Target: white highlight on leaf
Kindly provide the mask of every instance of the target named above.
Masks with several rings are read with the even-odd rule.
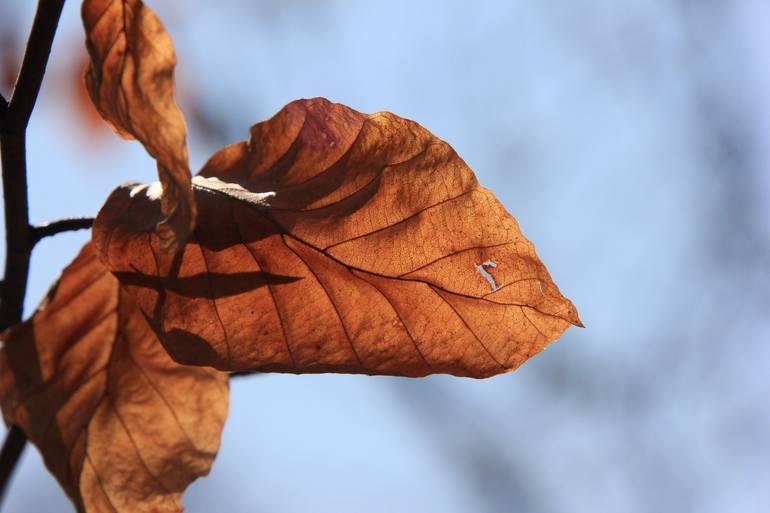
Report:
[[[162,184],[158,181],[148,184],[140,184],[136,185],[131,189],[129,194],[131,198],[144,191],[146,191],[146,196],[151,200],[160,200],[163,190]]]
[[[493,292],[498,289],[496,282],[489,272],[486,269],[487,267],[492,268],[496,268],[497,264],[492,260],[488,260],[476,266],[476,270],[489,282],[492,287]]]
[[[242,201],[261,206],[269,206],[267,199],[276,195],[272,192],[255,193],[248,190],[238,184],[225,182],[215,177],[196,176],[192,178],[192,188],[209,193],[219,193]],[[163,188],[161,182],[157,181],[149,184],[138,184],[132,187],[129,193],[131,199],[144,191],[149,200],[158,200],[162,197]]]
[[[162,184],[158,181],[154,182],[150,183],[148,187],[146,192],[146,196],[151,200],[160,200],[163,192]]]
[[[149,187],[149,184],[138,184],[131,188],[129,195],[132,198],[143,191]]]
[[[275,196],[275,192],[270,192],[256,193],[248,190],[238,184],[225,182],[215,177],[194,176],[192,180],[193,188],[210,193],[220,193],[242,201],[261,206],[268,206],[267,198]]]

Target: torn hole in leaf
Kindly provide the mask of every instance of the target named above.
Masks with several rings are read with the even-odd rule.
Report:
[[[494,293],[498,288],[496,282],[486,268],[496,268],[498,264],[491,260],[488,260],[480,264],[476,265],[476,269],[490,284]]]

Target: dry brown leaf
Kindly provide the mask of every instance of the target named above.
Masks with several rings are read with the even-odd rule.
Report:
[[[110,136],[112,133],[97,110],[83,79],[84,72],[90,65],[90,59],[86,52],[81,54],[74,49],[72,53],[79,56],[78,61],[67,70],[66,83],[61,86],[69,91],[70,99],[68,103],[72,110],[73,117],[83,131],[87,142],[90,148],[103,142],[102,136]]]
[[[159,177],[162,185],[161,214],[157,228],[164,251],[174,252],[181,248],[195,224],[196,209],[192,192],[184,117],[174,99],[174,70],[176,58],[172,42],[155,13],[139,0],[83,0],[82,15],[86,36],[86,44],[91,60],[85,75],[86,85],[93,102],[102,116],[118,134],[126,138],[137,138],[157,161]]]
[[[182,512],[181,493],[195,478],[207,474],[218,449],[221,430],[227,414],[228,392],[227,375],[209,368],[181,366],[171,360],[132,301],[119,288],[118,282],[103,266],[89,243],[67,268],[33,318],[3,333],[4,346],[0,354],[0,402],[6,422],[20,426],[41,452],[46,464],[81,512],[158,513]]]
[[[483,377],[514,369],[555,339],[571,324],[581,325],[574,307],[559,291],[514,220],[490,192],[479,185],[472,172],[451,147],[415,123],[385,112],[368,116],[322,99],[294,101],[271,119],[252,127],[250,140],[224,148],[207,163],[200,175],[219,178],[226,183],[196,178],[200,221],[183,254],[172,256],[161,253],[150,226],[159,206],[139,187],[117,188],[99,214],[93,236],[104,262],[115,273],[151,321],[166,348],[177,361],[235,371],[338,372],[416,376],[438,373]],[[256,194],[270,191],[274,198]]]

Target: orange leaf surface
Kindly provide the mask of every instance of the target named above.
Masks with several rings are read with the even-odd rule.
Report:
[[[164,251],[174,252],[181,247],[195,224],[196,209],[192,192],[184,117],[174,99],[174,81],[173,74],[176,58],[172,42],[157,16],[141,0],[83,0],[82,15],[86,36],[86,44],[91,60],[85,75],[86,86],[93,102],[102,116],[118,134],[126,138],[137,138],[157,161],[159,177],[162,185],[162,206],[157,227]]]
[[[94,240],[106,265],[113,271],[150,320],[167,350],[179,362],[236,371],[335,372],[418,376],[439,372],[481,378],[514,369],[555,339],[571,324],[581,325],[574,306],[559,291],[515,221],[491,193],[480,186],[472,172],[451,147],[415,123],[385,112],[368,116],[322,99],[294,101],[271,119],[252,127],[250,140],[229,146],[214,155],[194,181],[201,218],[183,253],[173,256],[161,253],[150,226],[159,206],[143,186],[119,188],[111,195],[95,222]]]
[[[171,360],[134,304],[120,288],[117,280],[103,267],[89,243],[67,268],[33,318],[2,333],[3,347],[0,356],[0,403],[6,422],[20,426],[42,453],[45,463],[81,512],[158,513],[182,512],[180,495],[195,478],[207,474],[217,452],[221,430],[227,414],[228,392],[227,376],[213,369],[183,366]]]

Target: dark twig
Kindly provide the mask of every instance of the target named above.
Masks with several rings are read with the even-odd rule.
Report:
[[[68,218],[55,221],[41,225],[35,226],[30,228],[30,242],[33,246],[43,238],[69,231],[73,231],[85,229],[89,229],[93,226],[94,218],[82,217],[84,218]]]
[[[19,132],[24,130],[28,123],[39,93],[56,31],[65,0],[39,0],[37,9],[20,70],[9,106],[9,110],[3,126],[4,130]]]
[[[30,255],[33,247],[29,223],[26,158],[26,129],[40,89],[63,6],[65,0],[39,0],[36,12],[21,67],[10,103],[3,109],[0,119],[0,152],[2,160],[2,175],[4,199],[6,242],[6,257],[4,285],[0,291],[0,332],[21,321],[29,271]],[[25,444],[26,437],[18,427],[11,426],[3,449],[0,453],[0,491],[5,490]]]
[[[31,248],[28,209],[26,158],[26,130],[42,81],[64,0],[40,0],[30,34],[22,64],[8,109],[3,116],[0,128],[0,151],[2,155],[2,166],[7,250],[5,273],[5,286],[2,291],[0,311],[0,331],[20,321],[26,289]]]
[[[22,310],[26,289],[31,247],[29,234],[26,165],[26,140],[25,135],[6,131],[4,126],[0,134],[0,151],[2,159],[2,172],[4,199],[6,240],[5,285],[0,296],[0,331],[18,323],[22,317]]]
[[[11,476],[26,444],[26,437],[23,431],[16,426],[11,425],[7,433],[0,455],[0,503],[2,503]]]

